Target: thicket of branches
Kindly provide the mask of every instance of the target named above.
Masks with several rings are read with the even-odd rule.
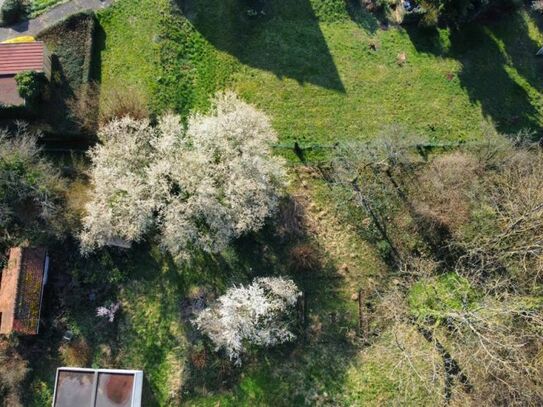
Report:
[[[425,341],[432,343],[438,364],[432,372],[415,372],[419,378],[449,401],[482,405],[539,405],[543,403],[543,222],[543,153],[539,147],[494,135],[488,136],[485,141],[449,152],[443,151],[432,154],[420,147],[420,140],[397,128],[391,128],[379,139],[368,144],[353,144],[338,150],[333,171],[337,188],[349,191],[351,202],[370,218],[374,237],[397,272],[395,279],[402,282],[384,296],[376,320],[387,321],[393,326],[413,325]],[[441,371],[445,381],[435,382],[436,371]],[[414,356],[400,344],[409,363]]]
[[[38,134],[33,133],[26,125],[20,124],[14,132],[10,132],[4,129],[0,129],[0,243],[15,243],[19,240],[32,237],[38,234],[46,235],[59,233],[63,228],[61,217],[61,210],[65,184],[58,171],[53,165],[41,156],[37,141]]]
[[[22,386],[28,372],[28,364],[7,341],[0,341],[0,406],[5,407],[19,407],[23,406],[22,401],[22,395],[24,390]]]

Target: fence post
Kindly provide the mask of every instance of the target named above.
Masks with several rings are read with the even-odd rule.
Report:
[[[369,330],[368,319],[365,312],[367,311],[365,305],[365,296],[362,289],[359,289],[358,294],[358,300],[359,322],[359,336],[366,342],[368,339],[368,332]]]
[[[307,317],[307,297],[305,292],[302,292],[300,298],[299,296],[297,304],[298,316],[298,320],[303,331],[304,339],[304,341],[306,337]]]

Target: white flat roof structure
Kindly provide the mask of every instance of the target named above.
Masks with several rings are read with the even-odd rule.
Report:
[[[93,369],[69,367],[62,367],[57,369],[53,402],[53,407],[141,407],[141,402],[143,378],[143,372],[138,370]]]

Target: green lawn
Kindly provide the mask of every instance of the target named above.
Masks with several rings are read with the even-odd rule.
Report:
[[[462,35],[446,30],[428,33],[398,28],[380,29],[378,20],[358,10],[346,10],[343,0],[289,0],[270,2],[248,14],[248,1],[184,0],[182,14],[166,0],[118,0],[113,7],[100,13],[98,76],[103,87],[136,86],[143,91],[154,114],[172,109],[184,115],[195,109],[205,109],[210,94],[229,86],[270,115],[283,143],[299,140],[304,144],[325,143],[373,137],[390,123],[399,123],[431,140],[461,140],[478,138],[489,122],[501,132],[516,132],[526,127],[536,129],[542,125],[541,63],[533,57],[543,40],[537,21],[525,11],[488,24],[469,28]],[[292,243],[279,242],[271,230],[243,239],[221,257],[200,259],[182,269],[175,265],[152,244],[140,246],[126,255],[114,252],[95,259],[97,269],[85,260],[67,260],[57,267],[75,272],[78,281],[61,322],[89,342],[92,365],[145,369],[147,406],[184,404],[208,406],[313,405],[435,405],[439,402],[414,377],[410,366],[398,364],[399,354],[392,332],[384,332],[367,347],[347,338],[356,327],[356,303],[350,298],[357,288],[387,283],[383,275],[386,270],[372,246],[335,217],[334,198],[325,186],[307,178],[311,193],[295,181],[291,191],[307,198],[319,230],[301,239],[323,253],[322,268],[313,275],[292,275],[309,295],[311,337],[269,352],[254,352],[241,369],[233,368],[216,355],[204,352],[183,314],[183,302],[197,287],[221,290],[259,274],[291,273],[286,260]],[[35,367],[32,385],[41,397],[34,405],[45,405],[51,396],[51,376],[62,359],[54,345]],[[124,306],[119,323],[96,326],[95,306],[118,299]],[[337,271],[346,261],[353,270],[349,278],[339,277]],[[99,299],[91,301],[85,297],[92,287],[98,287]],[[420,350],[416,335],[403,341]],[[408,58],[402,67],[396,62],[401,52]],[[427,360],[412,361],[423,372]]]
[[[102,28],[98,33],[97,38],[99,52],[98,54],[96,75],[104,88],[115,87],[134,86],[144,93],[150,101],[159,73],[159,46],[156,41],[160,32],[161,10],[168,2],[159,0],[121,1],[98,15],[99,21]]]
[[[330,0],[267,2],[258,17],[248,17],[246,3],[235,1],[188,0],[183,2],[186,18],[165,5],[164,0],[121,0],[112,9],[103,13],[101,19],[106,34],[102,62],[102,81],[105,86],[119,82],[141,85],[146,90],[155,113],[171,108],[186,114],[191,108],[203,108],[209,94],[225,86],[233,87],[244,97],[270,114],[283,142],[299,140],[305,143],[330,143],[374,136],[390,123],[399,123],[432,139],[457,140],[477,138],[488,121],[502,132],[516,132],[523,128],[537,128],[542,124],[541,63],[535,59],[535,53],[543,42],[543,37],[533,17],[524,12],[481,26],[472,27],[460,34],[445,30],[426,34],[415,28],[382,30],[374,17],[359,10],[347,10],[342,1]],[[397,56],[404,52],[408,60],[402,67],[397,64]]]
[[[486,27],[474,27],[460,35],[444,30],[428,35],[415,30],[391,29],[372,33],[353,21],[344,19],[335,23],[305,24],[297,19],[273,19],[261,28],[256,35],[248,37],[240,58],[248,62],[236,77],[236,89],[247,99],[269,112],[283,141],[299,140],[306,143],[332,143],[343,140],[361,139],[374,136],[390,123],[398,123],[430,139],[459,140],[478,138],[486,122],[493,123],[500,132],[516,132],[525,127],[536,129],[542,125],[543,101],[540,91],[542,82],[541,63],[533,57],[543,42],[543,38],[533,19],[523,12]],[[397,56],[404,51],[408,60],[401,68],[397,63]],[[273,58],[274,66],[263,66],[260,59]],[[372,18],[365,16],[363,22]]]
[[[202,108],[206,106],[209,95],[225,85],[234,69],[233,57],[216,51],[194,28],[178,9],[167,0],[119,0],[116,4],[98,15],[102,30],[98,37],[100,42],[98,78],[104,88],[131,86],[136,87],[146,95],[152,112],[158,113],[172,109],[186,115],[192,108]]]

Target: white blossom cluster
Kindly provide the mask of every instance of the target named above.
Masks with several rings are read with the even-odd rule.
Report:
[[[225,248],[231,240],[247,232],[261,229],[266,218],[276,209],[285,178],[283,160],[271,154],[271,145],[277,138],[266,115],[240,100],[233,92],[219,94],[214,98],[211,112],[206,115],[193,115],[185,129],[178,115],[168,114],[160,118],[157,127],[144,120],[135,120],[128,117],[112,121],[98,132],[102,143],[91,150],[92,169],[91,174],[94,190],[92,198],[88,204],[83,230],[80,237],[83,251],[90,251],[105,244],[112,239],[119,238],[129,241],[137,241],[152,228],[160,230],[163,246],[175,256],[186,258],[192,248],[216,253]]]
[[[293,340],[296,336],[290,331],[291,313],[301,293],[293,281],[279,277],[256,278],[250,285],[230,288],[225,294],[220,297],[214,305],[200,312],[193,321],[196,327],[209,337],[215,345],[217,350],[223,349],[229,358],[237,364],[241,364],[241,356],[247,344],[267,347]]]
[[[114,322],[115,316],[118,311],[120,308],[120,302],[116,302],[118,303],[112,303],[109,307],[103,306],[97,307],[96,311],[96,315],[100,317],[106,317],[110,323]]]

